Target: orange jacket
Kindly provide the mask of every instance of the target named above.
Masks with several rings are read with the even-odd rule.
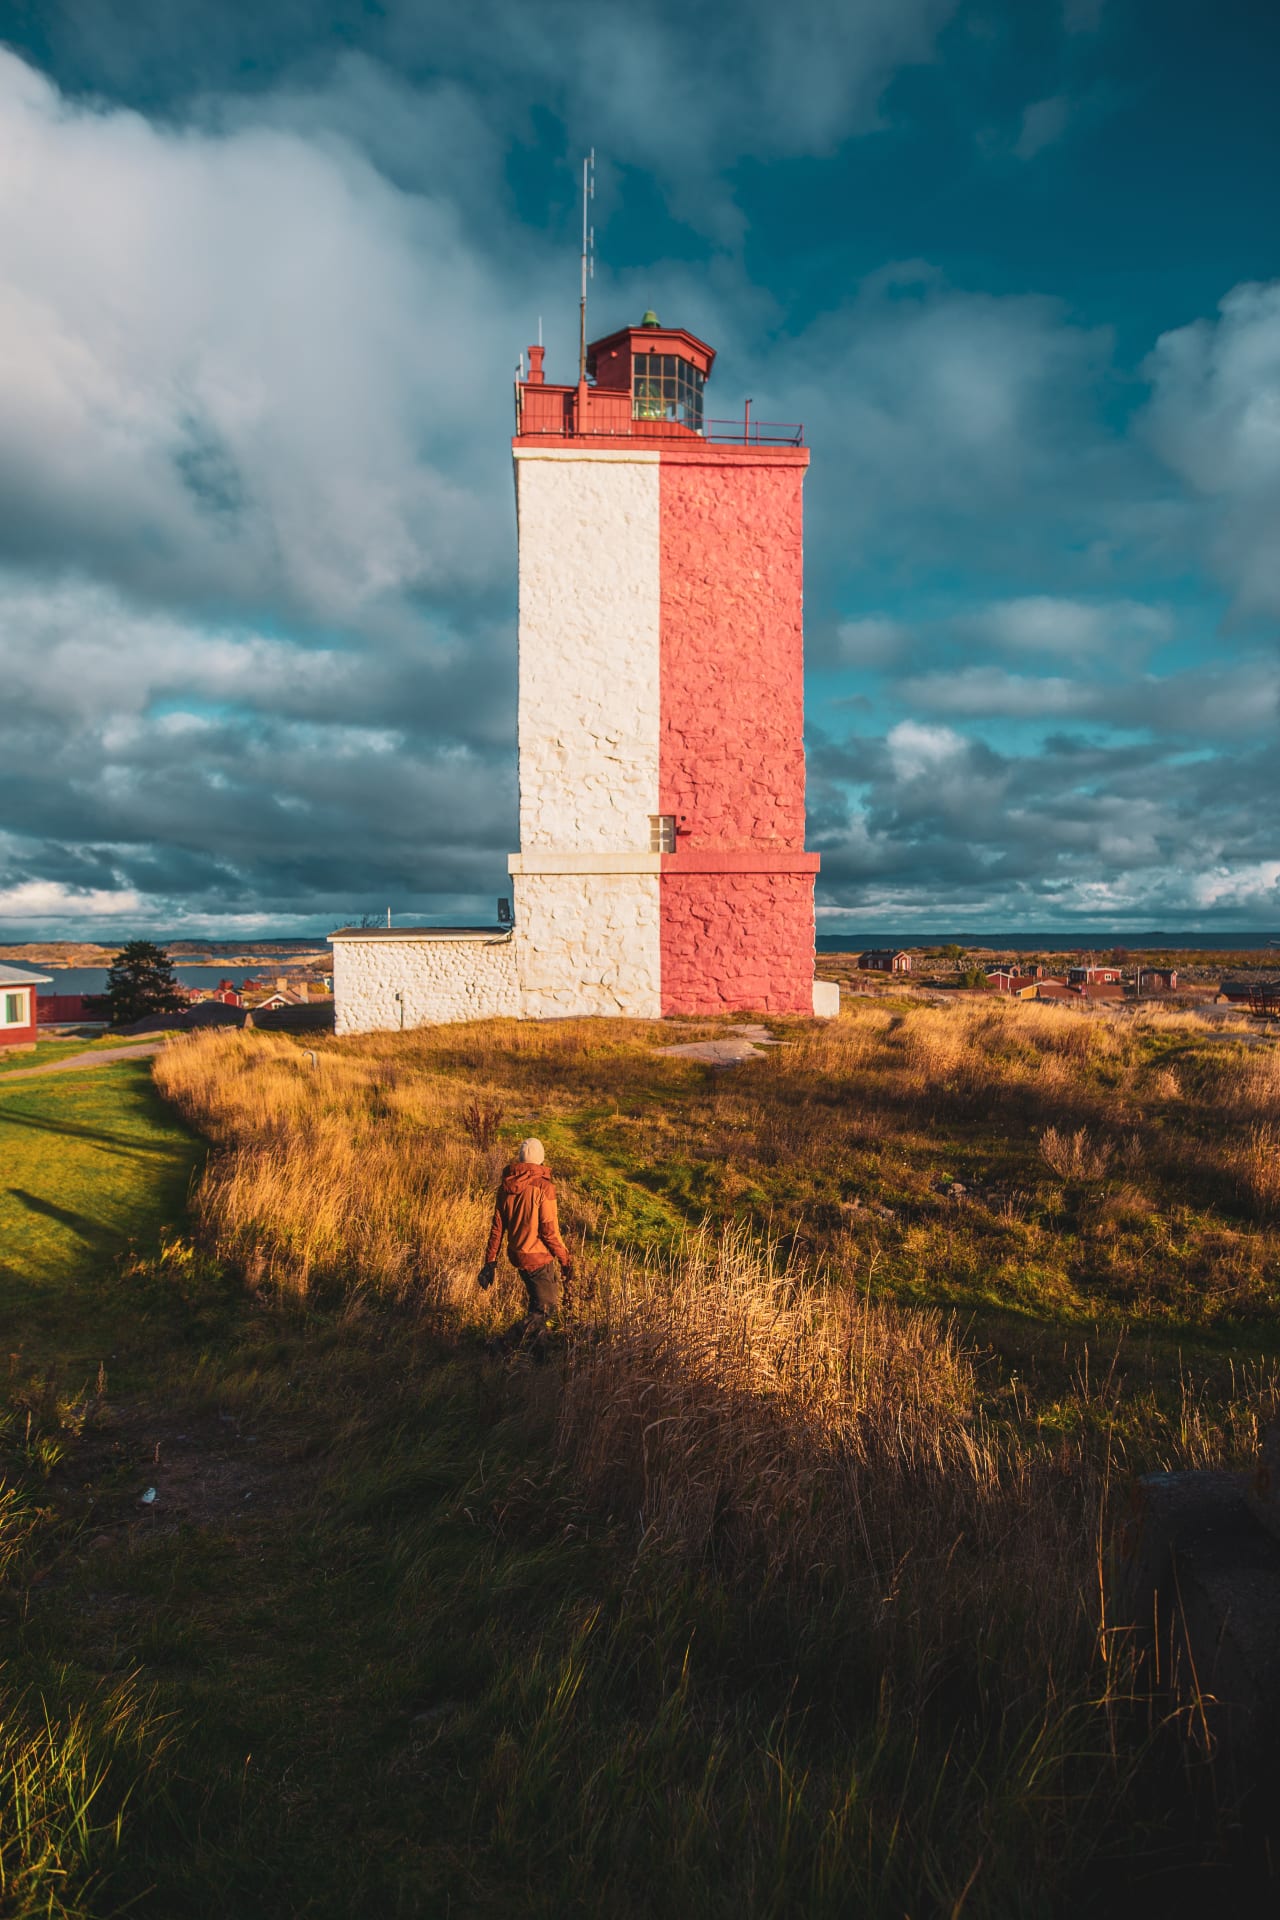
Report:
[[[554,1261],[567,1267],[571,1259],[559,1233],[555,1189],[547,1166],[515,1161],[506,1168],[498,1193],[485,1259],[490,1264],[497,1260],[505,1232],[510,1262],[522,1272],[532,1272]]]

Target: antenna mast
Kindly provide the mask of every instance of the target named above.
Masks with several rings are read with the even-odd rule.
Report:
[[[594,229],[589,217],[589,205],[594,199],[595,154],[593,148],[583,162],[583,199],[581,272],[579,384],[586,379],[586,315],[588,278],[594,278]]]

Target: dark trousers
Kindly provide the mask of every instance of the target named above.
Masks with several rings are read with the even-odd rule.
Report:
[[[545,1315],[559,1311],[561,1306],[561,1276],[559,1266],[554,1261],[532,1271],[520,1271],[526,1289],[530,1314]]]

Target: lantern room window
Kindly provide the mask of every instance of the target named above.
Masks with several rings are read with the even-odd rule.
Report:
[[[633,419],[676,423],[697,432],[702,432],[704,376],[688,361],[675,354],[637,353],[633,361]]]

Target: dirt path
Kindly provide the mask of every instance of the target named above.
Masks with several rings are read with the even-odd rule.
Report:
[[[716,1067],[726,1068],[736,1066],[751,1058],[761,1055],[766,1047],[781,1044],[764,1025],[756,1023],[741,1023],[728,1028],[729,1038],[698,1041],[666,1047],[657,1050],[662,1054],[686,1057],[699,1060]]]
[[[0,1088],[11,1081],[35,1076],[74,1070],[84,1070],[123,1059],[137,1059],[152,1056],[166,1043],[162,1040],[79,1053],[45,1065],[7,1070],[0,1076]]]

